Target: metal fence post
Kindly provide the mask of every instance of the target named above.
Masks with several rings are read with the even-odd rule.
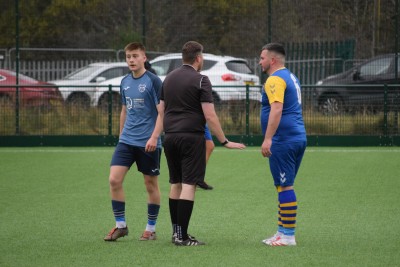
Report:
[[[250,108],[248,107],[250,106],[249,93],[250,87],[247,83],[246,85],[246,139],[247,143],[250,143],[250,129],[249,124],[250,124],[249,120],[250,120],[249,112]]]
[[[20,19],[19,12],[19,1],[17,0],[15,2],[16,22],[16,88],[16,98],[15,109],[16,115],[15,120],[16,126],[15,124],[16,130],[16,134],[19,135],[20,131],[20,118],[19,114],[20,108],[19,97],[20,93],[19,82],[19,35],[19,17]]]
[[[395,17],[395,78],[398,82],[400,77],[398,76],[400,67],[399,64],[399,57],[400,59],[399,50],[399,41],[400,37],[399,30],[399,26],[400,18],[399,20],[400,12],[400,6],[399,2],[400,0],[396,0],[395,5],[396,14]],[[395,88],[394,87],[395,95],[395,116],[394,121],[396,134],[399,134],[398,129],[398,120],[399,108],[398,104],[399,99],[400,89],[399,87]]]
[[[383,133],[384,135],[385,145],[387,145],[388,137],[388,100],[388,87],[386,83],[384,86],[384,120],[383,125],[384,129]]]
[[[111,83],[108,87],[108,135],[110,139],[112,135],[112,108],[113,110],[112,102],[113,104],[112,97],[112,86]]]

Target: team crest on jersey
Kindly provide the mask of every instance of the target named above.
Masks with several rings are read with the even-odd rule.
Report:
[[[146,84],[139,84],[138,88],[139,92],[143,93],[146,89]]]

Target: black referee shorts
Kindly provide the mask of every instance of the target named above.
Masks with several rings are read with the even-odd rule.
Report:
[[[170,184],[183,183],[193,185],[204,180],[206,165],[206,150],[204,133],[166,133],[164,140],[164,150],[166,157],[169,170]]]

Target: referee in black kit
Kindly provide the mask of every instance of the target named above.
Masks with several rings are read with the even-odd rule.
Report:
[[[211,83],[208,77],[200,74],[203,64],[203,47],[199,42],[189,41],[182,47],[182,55],[183,65],[168,74],[163,83],[160,102],[162,113],[165,136],[164,141],[164,149],[169,170],[169,179],[170,185],[169,203],[170,213],[173,230],[172,242],[179,246],[193,246],[204,245],[205,243],[197,240],[188,234],[188,228],[194,204],[196,183],[204,181],[206,167],[205,142],[204,132],[206,123],[213,133],[224,147],[232,149],[244,149],[246,145],[228,141],[222,129],[214,108]]]

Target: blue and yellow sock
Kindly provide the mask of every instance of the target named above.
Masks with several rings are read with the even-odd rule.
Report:
[[[149,202],[148,207],[148,222],[146,227],[146,231],[156,232],[155,231],[155,230],[157,219],[159,213],[160,205],[156,204],[150,204]]]
[[[297,207],[297,201],[296,196],[294,190],[286,190],[288,191],[283,191],[278,194],[279,198],[280,208],[280,220],[282,224],[284,234],[288,236],[294,236],[295,234],[296,223]]]
[[[124,228],[126,227],[125,214],[125,202],[118,201],[116,200],[112,200],[112,205],[114,217],[115,217],[116,225],[117,228]]]
[[[284,229],[281,218],[281,211],[280,202],[278,205],[278,233],[284,234]],[[279,195],[279,193],[282,192],[281,186],[277,186],[276,188],[278,193],[278,197]],[[279,199],[278,200],[279,202]]]

